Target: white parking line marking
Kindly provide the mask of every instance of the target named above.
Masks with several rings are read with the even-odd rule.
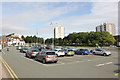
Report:
[[[21,57],[23,58],[36,63],[41,64],[45,66],[47,65],[42,63],[41,63],[37,61],[35,61],[32,59],[26,58],[22,56]]]
[[[89,61],[93,61],[91,60],[86,60]]]
[[[106,63],[95,65],[99,67],[100,66],[111,64],[114,62],[109,62],[107,63]]]
[[[86,62],[94,61],[103,59],[112,58],[110,57],[106,57],[93,59],[92,60],[88,59],[83,59],[82,61],[74,60],[73,60],[75,57],[60,57],[58,61],[58,63],[54,64],[55,63],[51,64],[44,64],[40,62],[36,61],[32,59],[26,58],[26,57],[21,55],[21,57],[22,57],[33,62],[46,66],[55,66],[69,64],[73,64],[77,63]],[[112,64],[112,62],[109,62],[107,63],[95,65],[98,66],[104,66],[102,65]],[[67,63],[68,62],[64,63],[63,61],[60,60],[64,60],[71,61]],[[114,57],[115,57],[115,56],[114,55]],[[72,59],[72,58],[73,58],[73,59]]]
[[[58,57],[58,59],[63,59],[72,58],[74,57]]]
[[[6,54],[3,50],[2,53]]]
[[[58,61],[58,63],[62,64],[66,64],[65,63]]]
[[[80,55],[76,55],[73,57],[84,57],[86,56]]]
[[[72,62],[70,61],[76,61],[72,59],[66,59],[68,58],[64,59],[64,60]]]
[[[97,65],[96,66],[100,67],[98,66],[102,66],[106,64],[99,64]]]
[[[44,64],[40,62],[36,61],[32,59],[24,58],[26,57],[20,56],[22,57],[23,57],[23,58],[36,63],[39,64],[46,66],[55,66],[64,64],[66,63],[59,62],[55,64],[54,63],[52,64]]]
[[[107,62],[109,63],[105,63],[108,64],[112,64],[114,62]]]

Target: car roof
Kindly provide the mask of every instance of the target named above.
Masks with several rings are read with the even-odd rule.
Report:
[[[81,50],[89,50],[87,49],[78,49]]]
[[[32,50],[39,50],[37,49],[29,49]]]
[[[74,50],[72,49],[66,49],[69,50]]]
[[[82,49],[85,50],[87,49]]]
[[[54,49],[57,50],[63,50],[61,49]]]
[[[46,52],[56,52],[52,50],[46,50],[48,51],[43,51]]]

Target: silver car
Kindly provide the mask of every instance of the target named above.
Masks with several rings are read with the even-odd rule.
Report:
[[[27,53],[28,49],[29,48],[23,47],[20,49],[20,52],[25,53]]]
[[[36,56],[40,51],[37,49],[29,49],[26,54],[26,57],[32,58]]]
[[[52,62],[57,63],[58,59],[58,58],[55,52],[53,51],[42,51],[38,54],[37,55],[35,58],[35,60],[38,60],[43,62],[44,64],[48,62]]]
[[[111,52],[104,50],[106,49],[97,48],[95,49],[93,49],[92,52],[93,54],[97,54],[105,56],[107,56],[111,55]]]
[[[65,55],[68,56],[69,55],[70,56],[74,56],[74,50],[70,49],[66,49],[68,50],[63,50],[65,51]]]

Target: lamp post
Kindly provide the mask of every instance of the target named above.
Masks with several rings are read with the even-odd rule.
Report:
[[[38,44],[38,30],[36,26],[36,44]]]
[[[53,28],[53,36],[52,45],[54,49],[55,47],[55,27],[57,24],[58,23],[53,23],[51,22],[50,24]]]

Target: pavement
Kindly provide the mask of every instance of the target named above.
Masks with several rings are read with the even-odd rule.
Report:
[[[16,47],[10,47],[10,51],[3,50],[2,57],[7,64],[9,65],[12,75],[16,78],[16,77],[19,78],[118,78],[119,74],[118,73],[118,65],[119,67],[118,60],[118,53],[117,49],[113,50],[115,49],[112,50],[112,55],[110,56],[106,56],[106,57],[98,55],[91,55],[93,54],[87,55],[79,55],[71,56],[59,57],[59,59],[58,63],[50,63],[44,64],[38,61],[33,60],[35,59],[30,59],[25,57],[25,53],[20,53],[19,50],[16,50]],[[9,77],[7,73],[7,75],[3,73],[4,75]],[[3,69],[5,70],[4,67]]]
[[[1,57],[2,55],[1,56],[2,52],[0,52],[0,79],[5,78],[11,78],[11,77],[5,66],[2,61]]]

